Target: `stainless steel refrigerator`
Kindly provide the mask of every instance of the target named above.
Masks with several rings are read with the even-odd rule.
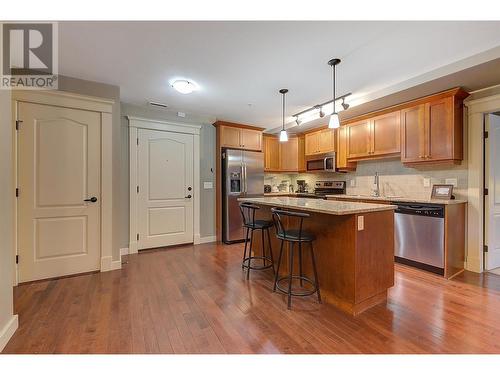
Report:
[[[223,242],[228,243],[242,241],[244,240],[243,222],[237,199],[242,197],[261,196],[264,191],[264,158],[262,152],[244,151],[240,150],[224,149],[222,152],[222,202],[223,224],[222,232],[223,236]]]

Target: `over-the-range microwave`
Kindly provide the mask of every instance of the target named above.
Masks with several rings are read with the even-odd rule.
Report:
[[[335,172],[336,168],[336,157],[335,152],[325,154],[321,155],[308,156],[306,160],[306,171],[324,171]]]

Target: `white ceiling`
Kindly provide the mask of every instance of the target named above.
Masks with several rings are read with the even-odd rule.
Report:
[[[500,22],[325,22],[64,22],[59,25],[59,70],[61,74],[120,86],[122,102],[144,104],[150,100],[166,103],[172,108],[194,113],[210,115],[222,120],[251,124],[271,129],[281,125],[281,98],[279,88],[288,88],[287,111],[288,116],[331,98],[331,68],[326,64],[330,58],[337,57],[343,59],[338,68],[337,95],[352,92],[354,104],[388,94],[419,76],[466,59],[469,65],[479,62],[469,57],[483,55],[490,59],[500,57]],[[201,91],[188,95],[179,94],[169,86],[168,81],[175,77],[191,78],[201,86]],[[495,48],[494,53],[484,53]]]

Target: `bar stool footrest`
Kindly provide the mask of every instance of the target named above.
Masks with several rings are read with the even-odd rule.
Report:
[[[303,276],[294,275],[293,274],[292,279],[305,281],[306,282],[310,284],[314,288],[311,290],[307,290],[302,292],[294,291],[292,287],[291,295],[294,296],[307,296],[315,294],[318,290],[318,289],[313,281],[307,277]],[[285,287],[280,286],[280,282],[283,281],[287,281],[289,280],[289,276],[283,276],[278,279],[276,283],[276,288],[283,293],[288,295],[288,285]]]
[[[270,257],[260,256],[252,256],[244,259],[242,263],[242,267],[246,269],[249,268],[252,270],[263,270],[268,269],[273,267],[273,263]],[[263,265],[259,266],[257,265],[252,265],[251,262],[253,260],[265,260],[270,263],[266,265]]]

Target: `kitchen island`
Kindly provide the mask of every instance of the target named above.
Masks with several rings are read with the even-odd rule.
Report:
[[[380,303],[385,303],[388,289],[394,285],[394,210],[396,206],[385,204],[376,204],[322,200],[318,199],[284,197],[258,197],[254,198],[239,198],[240,201],[250,202],[261,207],[256,213],[256,219],[271,219],[271,207],[277,207],[289,210],[309,213],[312,216],[304,221],[304,229],[315,234],[314,249],[317,263],[319,283],[323,300],[336,306],[349,314],[356,315]],[[305,246],[303,265],[306,276],[312,276],[310,257]],[[272,247],[274,259],[277,261],[281,242],[272,234]],[[258,255],[261,251],[260,236],[255,236],[253,248]],[[287,274],[287,250],[281,264],[280,273]],[[288,227],[296,226],[293,218],[284,224]]]

